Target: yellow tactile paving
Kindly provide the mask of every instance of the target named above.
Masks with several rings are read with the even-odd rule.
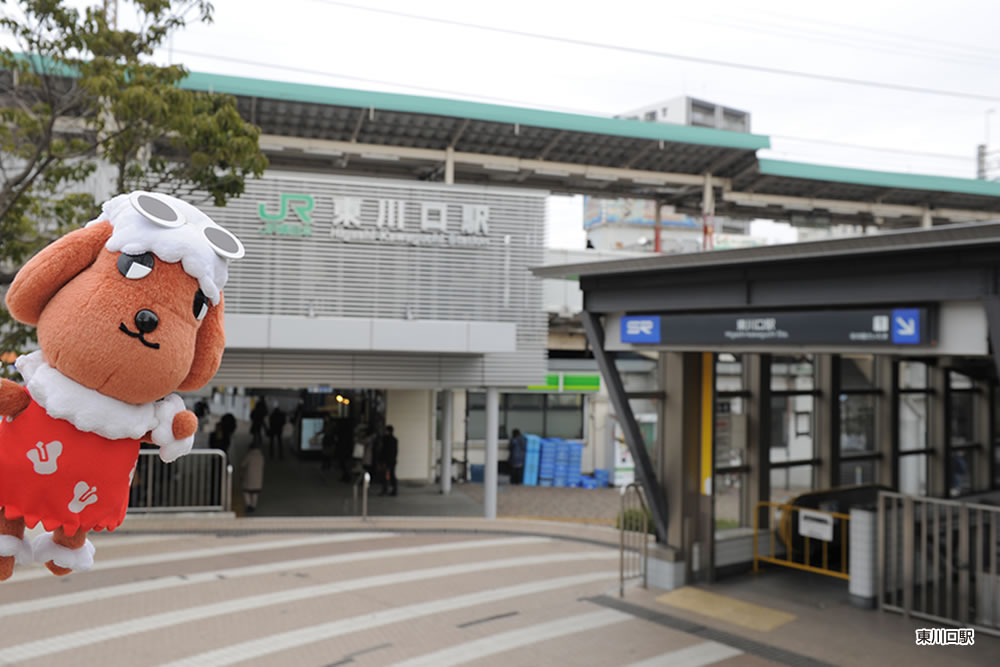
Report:
[[[766,632],[773,630],[795,619],[795,615],[710,592],[693,587],[683,587],[656,597],[657,602],[683,609],[757,631]]]

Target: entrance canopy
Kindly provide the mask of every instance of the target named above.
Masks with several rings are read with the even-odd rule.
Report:
[[[988,356],[990,336],[1000,331],[997,293],[1000,276],[1000,223],[963,225],[805,243],[684,255],[661,255],[616,261],[535,268],[535,275],[546,278],[579,278],[586,312],[606,316],[605,349],[651,349],[757,351],[874,352],[890,354]]]

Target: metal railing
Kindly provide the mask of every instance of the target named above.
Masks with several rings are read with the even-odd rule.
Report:
[[[753,520],[753,570],[758,573],[760,561],[848,580],[849,576],[848,555],[849,515],[768,501],[756,503]],[[761,554],[759,549],[760,513],[765,507],[768,512],[769,553]],[[818,530],[812,531],[801,528],[800,524],[803,518],[812,519]],[[780,555],[779,546],[783,548],[784,556]]]
[[[370,473],[364,472],[354,483],[352,489],[352,514],[358,514],[358,505],[359,487],[361,487],[361,519],[367,521],[368,496],[370,484]]]
[[[909,496],[893,492],[880,492],[878,503],[878,544],[877,559],[879,608],[943,623],[973,628],[1000,637],[1000,577],[998,573],[998,555],[1000,551],[1000,507],[952,500]]]
[[[130,491],[128,511],[136,513],[182,511],[229,511],[231,507],[233,470],[224,451],[215,449],[197,449],[169,464],[160,461],[158,450],[140,450]]]
[[[650,514],[640,486],[635,483],[631,483],[621,489],[621,512],[619,516],[620,540],[620,597],[624,597],[625,580],[641,579],[643,588],[648,588],[648,547]]]

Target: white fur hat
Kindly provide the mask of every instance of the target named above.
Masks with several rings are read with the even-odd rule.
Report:
[[[228,278],[228,261],[244,256],[244,246],[235,236],[221,227],[199,209],[179,199],[159,193],[138,191],[116,196],[103,204],[101,216],[87,225],[92,225],[108,219],[114,230],[105,247],[108,251],[136,255],[150,252],[162,261],[170,263],[180,262],[185,272],[198,280],[202,292],[215,305],[219,304],[221,292]]]

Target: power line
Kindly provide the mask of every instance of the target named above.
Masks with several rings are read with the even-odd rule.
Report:
[[[520,100],[482,95],[455,90],[421,86],[412,84],[362,77],[351,75],[258,61],[221,55],[178,49],[174,49],[174,53],[195,57],[207,59],[279,70],[380,85],[404,88],[431,93],[486,100],[526,107],[539,107],[536,103]],[[589,115],[596,115],[592,112],[569,108],[549,106],[548,109],[557,110],[562,112]]]
[[[362,6],[337,0],[313,0],[322,4],[415,20],[516,36],[546,41],[600,49],[671,60],[676,60],[726,68],[826,81],[835,83],[906,92],[935,95],[989,102],[1000,101],[1000,97],[967,92],[932,88],[815,73],[678,54],[590,41],[485,25],[443,18],[426,16],[393,10]]]
[[[974,159],[973,155],[964,156],[956,154],[941,153],[884,147],[878,147],[839,141],[785,135],[767,134],[770,138],[843,147],[861,149],[882,152],[947,159],[969,161]]]

